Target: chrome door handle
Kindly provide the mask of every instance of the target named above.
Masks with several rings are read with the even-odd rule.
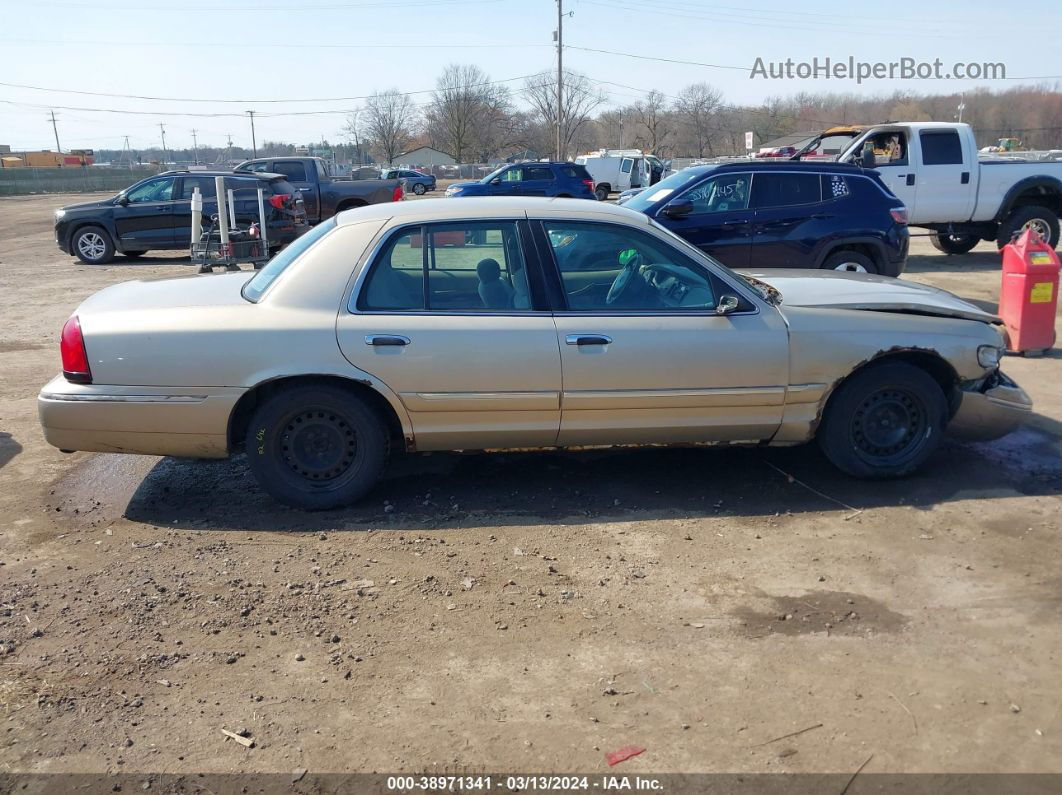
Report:
[[[364,340],[365,344],[373,346],[402,346],[409,345],[411,341],[409,338],[401,335],[389,335],[375,334],[373,335],[365,335]]]
[[[606,335],[600,334],[571,334],[566,336],[566,344],[579,346],[592,345],[607,345],[612,343],[612,338]]]

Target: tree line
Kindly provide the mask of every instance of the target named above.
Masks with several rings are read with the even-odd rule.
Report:
[[[1027,149],[1062,148],[1062,86],[1057,83],[995,91],[983,88],[960,94],[921,94],[902,92],[873,96],[861,93],[809,93],[769,97],[757,106],[728,104],[721,90],[703,81],[688,85],[671,95],[655,89],[626,106],[611,106],[602,85],[577,72],[565,72],[563,112],[560,116],[562,146],[566,157],[599,148],[638,148],[666,157],[698,158],[745,153],[745,131],[753,132],[755,148],[786,134],[818,131],[835,125],[903,121],[956,121],[963,103],[962,120],[974,128],[980,146],[993,145],[1001,138],[1018,138]],[[376,91],[349,115],[338,132],[340,141],[316,143],[313,147],[330,149],[344,163],[399,163],[401,154],[418,146],[429,146],[448,153],[459,163],[485,163],[507,158],[551,157],[555,151],[558,116],[555,72],[542,72],[514,85],[495,81],[478,66],[452,63],[444,68],[428,101],[419,104],[397,89]],[[247,148],[200,147],[199,161],[208,163],[251,156]],[[268,140],[259,147],[259,156],[294,155],[295,145]],[[192,150],[170,150],[170,160],[192,161]],[[117,161],[120,153],[103,150],[97,159]],[[140,158],[156,160],[161,152],[147,149]]]

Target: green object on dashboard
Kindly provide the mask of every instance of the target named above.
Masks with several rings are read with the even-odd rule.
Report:
[[[619,261],[622,266],[627,266],[638,254],[637,250],[633,248],[629,248],[619,253]]]

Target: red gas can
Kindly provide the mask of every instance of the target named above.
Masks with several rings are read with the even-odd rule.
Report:
[[[999,313],[1005,324],[1008,337],[1008,349],[1012,352],[1041,352],[1051,349],[1056,339],[1055,320],[1058,297],[1060,262],[1054,250],[1033,229],[1026,229],[1018,239],[1003,247],[1002,278],[999,307]]]

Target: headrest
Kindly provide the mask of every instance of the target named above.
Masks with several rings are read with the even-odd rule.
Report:
[[[476,268],[479,279],[486,282],[495,281],[500,278],[501,269],[499,264],[494,258],[487,258],[482,260],[477,264]]]

